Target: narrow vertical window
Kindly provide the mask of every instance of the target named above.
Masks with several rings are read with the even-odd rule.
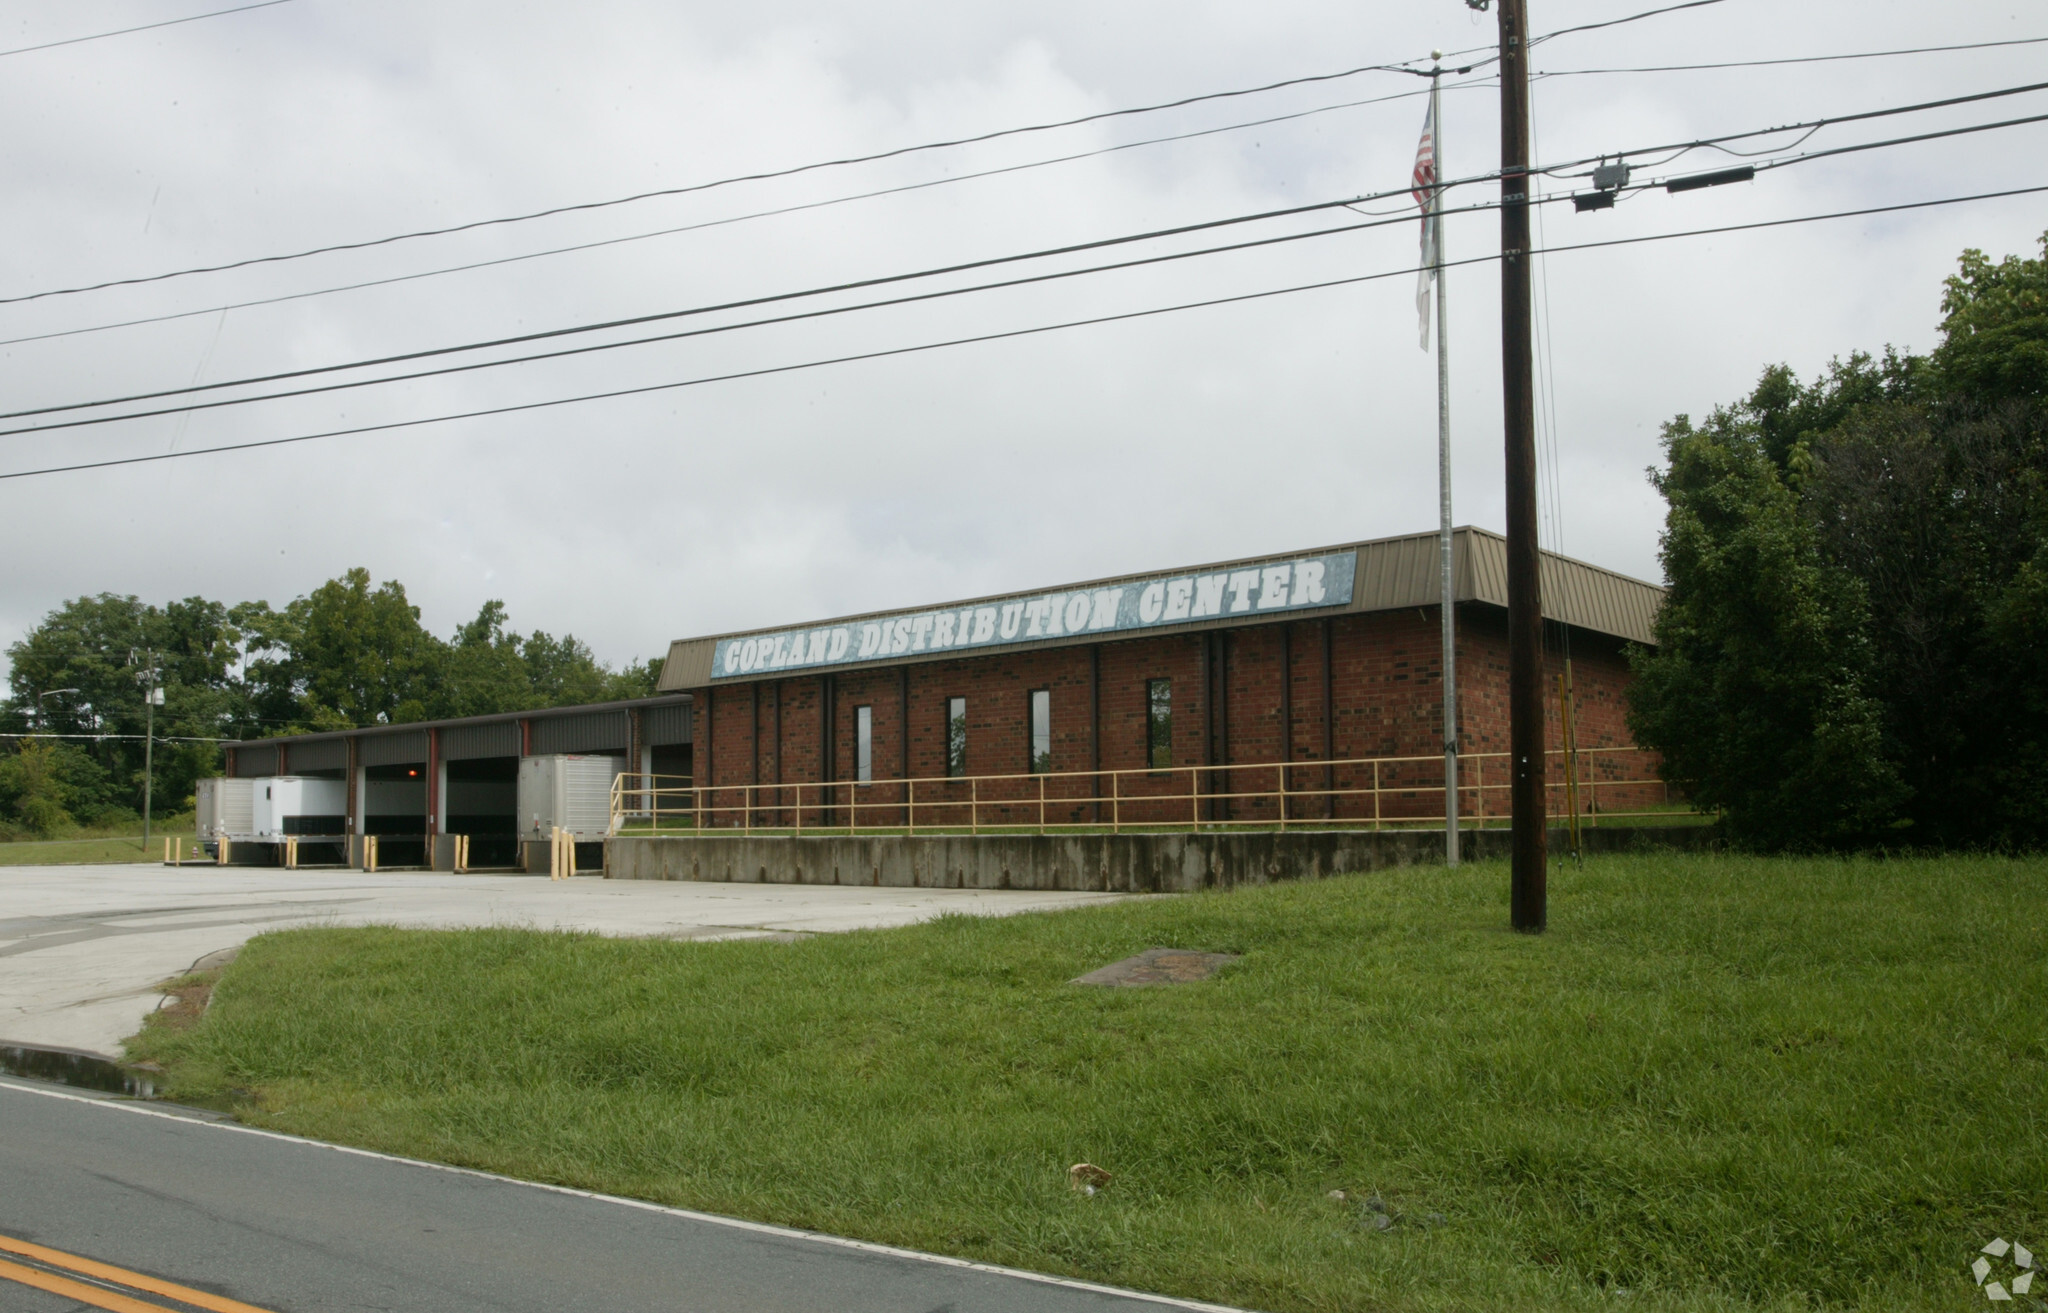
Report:
[[[1050,691],[1045,688],[1030,691],[1030,748],[1029,769],[1031,773],[1048,773],[1052,770],[1051,751],[1052,741],[1051,726]]]
[[[1166,769],[1172,766],[1172,721],[1171,680],[1166,678],[1147,680],[1147,733],[1148,765],[1155,769]]]
[[[947,731],[946,746],[948,775],[954,777],[966,776],[967,770],[967,705],[965,697],[951,697],[947,703]]]
[[[856,732],[855,768],[857,782],[872,781],[873,736],[872,705],[860,705],[855,708]]]

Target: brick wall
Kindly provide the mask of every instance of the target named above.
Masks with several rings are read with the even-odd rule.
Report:
[[[916,779],[917,826],[967,825],[970,792],[982,799],[981,824],[1033,823],[1043,786],[1048,823],[1108,822],[1112,791],[1124,821],[1185,821],[1196,807],[1206,819],[1271,823],[1282,805],[1277,795],[1281,774],[1272,762],[1412,757],[1371,767],[1293,768],[1286,779],[1290,793],[1333,785],[1347,794],[1290,798],[1289,819],[1362,819],[1442,814],[1441,660],[1437,611],[1421,608],[989,656],[728,686],[699,692],[709,733],[698,740],[716,823],[770,825],[788,825],[797,813],[799,782],[804,824],[843,824],[856,803],[862,825],[905,825],[905,788],[898,784],[855,785],[856,708],[873,709],[872,766],[876,780]],[[1491,814],[1505,809],[1505,758],[1475,759],[1508,748],[1506,615],[1493,607],[1466,605],[1459,614],[1460,722],[1467,788],[1485,781]],[[1580,748],[1627,744],[1623,693],[1629,674],[1619,641],[1575,630],[1569,637]],[[1029,778],[1030,693],[1051,691],[1052,772],[1099,771],[1096,776],[1047,782]],[[1152,771],[1147,758],[1147,680],[1172,680],[1172,771]],[[947,781],[947,701],[956,695],[967,699],[967,775],[1008,780]],[[1640,754],[1629,759],[1588,757],[1587,773],[1613,780],[1647,773]],[[1553,747],[1562,740],[1554,691],[1564,654],[1551,652],[1546,717]],[[835,788],[820,789],[828,749]]]

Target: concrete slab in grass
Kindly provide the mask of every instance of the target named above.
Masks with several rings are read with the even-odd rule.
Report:
[[[1130,987],[1190,983],[1208,979],[1224,966],[1237,960],[1236,955],[1154,947],[1132,957],[1113,963],[1077,978],[1073,983],[1087,985]]]

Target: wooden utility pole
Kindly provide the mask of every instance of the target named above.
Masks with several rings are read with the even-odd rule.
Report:
[[[1531,245],[1528,200],[1529,174],[1527,0],[1499,0],[1501,120],[1503,379],[1505,447],[1511,781],[1511,923],[1516,930],[1539,933],[1546,925],[1546,827],[1544,775],[1544,696],[1532,345]]]

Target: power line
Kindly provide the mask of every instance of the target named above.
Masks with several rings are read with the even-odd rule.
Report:
[[[1652,73],[1777,66],[1870,59],[1919,54],[1973,50],[2047,43],[2048,37],[2027,38],[1840,54],[1653,66],[1569,69],[1544,71],[1532,76],[1542,78],[1594,75]]]
[[[1806,130],[1808,136],[1824,127],[1899,115],[2048,90],[2048,82],[2037,82],[1901,106],[1826,117],[1808,121],[1644,148],[1634,148],[1542,167],[1533,171],[1552,176],[1568,176],[1563,171],[1607,159],[1673,152],[1671,158],[1698,149],[1719,149],[1723,143],[1788,132]]]
[[[1291,113],[1146,139],[1034,161],[639,233],[352,283],[0,340],[0,347],[167,322],[412,281],[657,238],[1061,164],[1148,146],[1192,139],[1285,122],[1341,110],[1426,95],[1422,90],[1334,103]],[[1971,50],[2048,43],[2048,37],[2016,39],[1815,56],[1659,66],[1556,70],[1535,75],[1541,77],[1663,72],[1773,66]],[[1467,89],[1486,85],[1490,78],[1445,83],[1445,89]],[[1801,125],[1765,131],[1797,130]]]
[[[1254,95],[1295,86],[1338,80],[1376,71],[1405,71],[1396,64],[1372,64],[1332,73],[1303,76],[1257,86],[1192,96],[1157,104],[1101,112],[1058,121],[997,130],[981,134],[906,146],[869,154],[839,158],[598,201],[562,205],[529,212],[265,256],[1,298],[0,305],[11,304],[302,259],[325,254],[368,249],[416,239],[446,235],[706,191],[743,183],[778,179],[820,170],[881,161],[916,153],[982,143],[1006,137],[1044,132],[1116,118],[1158,112],[1203,102]]]
[[[487,340],[234,379],[0,413],[0,419],[19,419],[214,392],[497,348],[915,280],[1270,219],[1306,214],[1400,194],[1390,191],[1339,201],[1323,202],[1190,225],[789,292]],[[6,437],[266,401],[639,345],[702,334],[680,333],[577,349],[208,403],[164,407],[116,416],[82,418],[0,431]],[[1830,156],[2037,122],[2047,116],[2034,116],[1812,152],[1758,166],[1768,169]],[[1920,105],[1846,115],[1801,126],[1817,132],[1820,126],[1908,112],[2048,87],[2044,85],[1981,93]],[[1074,276],[1274,243],[1273,239],[1073,271],[1057,276]],[[1048,280],[1047,276],[847,307],[835,313]],[[1684,146],[1652,149],[1684,151],[1744,137],[1789,130],[1776,128],[1726,136]],[[819,316],[812,313],[733,325],[738,328]],[[1296,235],[1295,239],[1355,229],[1344,227]],[[1570,165],[1540,167],[1536,172],[1555,176]],[[1629,189],[1635,192],[1664,183],[1652,181]],[[1447,181],[1446,187],[1476,180]]]
[[[1310,214],[1407,193],[1406,186],[1339,200],[1320,202],[954,264],[700,306],[510,336],[289,371],[14,412],[0,412],[0,419],[16,419],[65,411],[101,407],[352,370],[646,324],[678,318],[854,290],[1099,249],[1249,223]]]
[[[0,481],[198,457],[502,415],[802,371],[834,365],[883,359],[960,346],[1020,338],[1080,327],[1135,320],[1177,312],[1235,304],[1398,277],[1414,276],[1416,268],[1395,270],[1018,329],[709,376],[419,418],[180,451],[99,460],[0,473]],[[2048,184],[1977,194],[1665,233],[1567,244],[1533,251],[1539,255],[1770,228],[2048,192]],[[1499,256],[1480,256],[1446,262],[1446,268],[1494,262]]]
[[[2048,113],[2005,120],[1976,124],[1789,155],[1783,154],[1790,146],[1753,152],[1734,151],[1719,145],[1711,147],[1739,158],[1754,158],[1767,155],[1780,156],[1752,166],[1756,173],[1834,156],[1977,133],[2040,122],[2048,121]],[[1704,175],[1694,174],[1658,178],[1649,182],[1616,189],[1632,192],[1669,185]],[[1817,129],[1804,133],[1794,147],[1810,138]],[[1587,174],[1570,175],[1584,178]]]
[[[1083,160],[1157,144],[1176,142],[1291,121],[1340,110],[1427,95],[1426,89],[1335,103],[1302,111],[1141,140],[1029,162],[639,233],[352,283],[0,340],[0,347],[167,322],[431,278],[701,230]],[[1546,77],[1615,73],[1641,73],[1784,65],[2048,43],[2048,37],[2019,39],[1845,54],[1699,64],[1622,68],[1559,70],[1535,75]],[[1443,84],[1446,90],[1478,88],[1489,83],[1491,77]],[[1795,130],[1802,124],[1763,132]]]
[[[1039,160],[769,209],[650,231],[341,285],[71,329],[0,339],[0,347],[191,318],[344,292],[360,290],[595,249],[834,206],[1077,161],[1158,144],[1164,144],[1286,122],[1336,111],[1428,95],[1427,88],[1327,105],[1296,112],[1130,142]],[[1443,90],[1469,89],[1489,85],[1491,77],[1444,83]]]
[[[259,0],[259,2],[215,11],[121,29],[0,51],[0,57],[28,53],[177,25],[288,3],[291,0]]]
[[[1533,47],[1560,36],[1575,33],[1596,30],[1629,23],[1664,14],[1722,3],[1722,0],[1686,0],[1685,3],[1674,4],[1610,20],[1573,26],[1530,38],[1529,46]]]
[[[658,189],[600,201],[578,203],[430,229],[421,229],[353,242],[332,244],[279,254],[13,296],[0,298],[0,305],[11,304],[302,259],[325,254],[368,249],[409,240],[446,235],[704,191],[747,182],[771,180],[820,170],[880,161],[916,153],[981,143],[1007,137],[1049,131],[1122,117],[1158,112],[1206,102],[1255,95],[1297,86],[1340,80],[1371,72],[1413,72],[1408,66],[1424,62],[1418,58],[1364,65],[1336,72],[1301,76],[1255,86],[1195,95],[1155,104],[1094,113],[1058,121],[1023,126],[742,175],[672,188]],[[1532,39],[1533,44],[1570,33],[1626,23],[1672,11],[1719,3],[1723,0],[1690,0],[1684,3],[1605,22],[1567,28]],[[1497,61],[1491,56],[1456,70],[1462,73]],[[1487,46],[1455,52],[1448,58],[1485,51]],[[287,0],[263,0],[267,3],[283,3]]]
[[[917,303],[1271,246],[1414,221],[1410,214],[1230,244],[892,298],[520,356],[476,362],[253,396],[171,406],[113,416],[79,419],[33,427],[0,430],[0,437],[18,436],[301,397],[595,353]],[[1497,201],[1444,211],[1445,215],[1466,214],[1498,209]],[[1551,204],[1568,198],[1562,194],[1541,199]]]
[[[1807,152],[1785,158],[1767,161],[1755,166],[1759,172],[1827,157],[1957,136],[2046,121],[2048,114],[2035,115],[1889,139]]]

